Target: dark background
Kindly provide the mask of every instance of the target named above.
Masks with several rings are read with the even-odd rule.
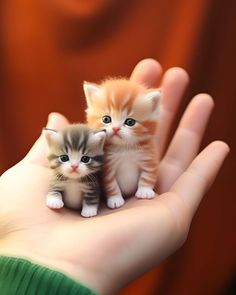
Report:
[[[236,2],[232,0],[150,0],[146,1],[74,0],[2,0],[0,4],[0,166],[1,172],[21,159],[38,136],[46,123],[48,112],[55,111],[63,113],[72,121],[83,121],[85,104],[82,89],[83,80],[94,82],[101,80],[107,75],[128,76],[137,62],[145,57],[152,57],[159,60],[165,70],[173,66],[180,66],[186,69],[190,75],[191,80],[182,105],[182,111],[192,96],[200,92],[208,92],[215,98],[216,107],[202,145],[216,139],[222,139],[230,145],[231,153],[213,187],[203,201],[194,219],[188,239],[184,247],[156,268],[122,291],[122,295],[134,294],[141,295],[225,295],[236,294],[235,286],[236,272],[236,231],[235,227],[236,195],[234,187],[236,170],[235,164],[236,90]]]

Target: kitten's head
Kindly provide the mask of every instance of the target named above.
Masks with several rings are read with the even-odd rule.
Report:
[[[44,131],[48,146],[48,158],[51,168],[54,169],[57,174],[72,179],[78,179],[101,170],[103,155],[103,147],[106,135],[104,130],[100,131],[95,131],[82,124],[76,124],[74,125],[70,125],[61,131],[54,130],[45,128]]]
[[[105,129],[107,134],[107,142],[117,145],[135,145],[142,141],[144,141],[154,135],[156,131],[159,112],[159,102],[161,94],[160,90],[148,89],[144,86],[126,79],[107,79],[100,85],[84,82],[84,90],[87,102],[87,120],[90,127]]]

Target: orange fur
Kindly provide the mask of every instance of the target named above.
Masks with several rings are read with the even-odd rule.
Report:
[[[126,195],[122,190],[120,186],[118,176],[120,167],[118,154],[125,158],[125,152],[130,152],[137,157],[137,163],[138,174],[134,191],[128,193],[134,193],[141,186],[154,188],[157,176],[158,158],[155,140],[155,134],[157,133],[158,121],[158,113],[159,99],[157,90],[148,89],[143,85],[124,79],[107,79],[99,85],[93,84],[91,90],[85,91],[88,105],[87,112],[87,121],[89,126],[93,128],[101,128],[107,130],[107,139],[105,147],[104,185],[107,197],[121,194]],[[130,126],[125,123],[127,118],[131,118],[135,120],[134,126]],[[111,123],[103,123],[102,118],[110,115]],[[114,132],[114,128],[119,128],[118,137]]]

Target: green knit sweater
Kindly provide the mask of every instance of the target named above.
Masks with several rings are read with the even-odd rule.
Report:
[[[0,294],[3,295],[96,295],[96,293],[85,286],[73,280],[62,273],[56,271],[40,265],[31,262],[25,259],[12,257],[0,256]]]

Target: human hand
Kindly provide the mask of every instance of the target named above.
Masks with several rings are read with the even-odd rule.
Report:
[[[62,271],[93,288],[101,294],[112,294],[171,254],[183,244],[187,236],[190,224],[194,214],[203,196],[207,191],[214,180],[229,150],[226,144],[222,142],[213,142],[198,155],[199,146],[210,114],[213,108],[213,102],[209,95],[201,94],[193,98],[182,117],[180,124],[168,148],[166,148],[167,139],[185,87],[188,81],[186,73],[181,69],[173,68],[165,73],[162,83],[163,95],[162,108],[158,146],[162,155],[160,165],[157,188],[161,194],[153,200],[138,200],[134,198],[129,199],[121,209],[111,210],[104,206],[100,210],[98,216],[88,219],[81,217],[79,213],[65,209],[58,211],[54,211],[47,208],[45,202],[51,171],[48,167],[46,156],[46,143],[44,137],[40,137],[26,157],[20,162],[3,174],[0,180],[0,254],[22,256],[31,259],[36,262]],[[161,75],[160,65],[152,60],[144,60],[137,65],[131,76],[133,80],[145,83],[152,88]],[[53,113],[46,127],[59,130],[68,124],[66,118],[59,114]]]

